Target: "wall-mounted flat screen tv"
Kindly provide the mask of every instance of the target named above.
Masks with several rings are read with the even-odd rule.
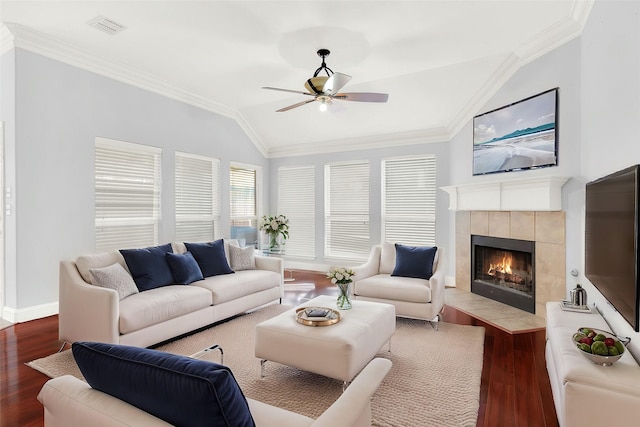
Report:
[[[473,122],[473,175],[480,175],[553,166],[557,166],[558,142],[557,125],[558,87],[474,117]]]
[[[587,278],[630,325],[639,332],[639,278],[638,274],[639,262],[639,186],[639,166],[636,165],[591,182],[586,185],[585,223],[585,274]]]

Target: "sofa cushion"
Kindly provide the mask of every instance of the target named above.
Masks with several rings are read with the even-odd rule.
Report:
[[[220,239],[215,241],[206,243],[184,243],[188,251],[192,253],[200,268],[204,277],[209,277],[218,275],[222,275],[234,273],[234,272],[229,266],[225,253],[223,240]]]
[[[215,363],[143,348],[101,343],[77,342],[72,345],[73,355],[83,375],[91,387],[127,402],[167,422],[177,426],[231,426],[244,427],[255,426],[247,401],[229,368]]]
[[[379,272],[385,274],[391,274],[395,266],[396,258],[396,252],[395,245],[391,243],[383,243],[381,246]]]
[[[222,275],[206,278],[205,280],[196,282],[191,285],[194,287],[200,287],[206,289],[211,293],[214,305],[234,300],[238,298],[258,292],[280,286],[281,275],[272,271],[258,270],[245,270],[236,272],[234,275]]]
[[[433,265],[435,256],[437,251],[437,247],[419,247],[396,244],[396,264],[391,276],[409,277],[413,278],[430,279],[433,273]]]
[[[196,286],[171,285],[153,289],[131,296],[120,301],[119,308],[119,330],[122,335],[187,314],[191,313],[209,306],[213,303],[211,292]]]
[[[165,258],[165,254],[172,251],[171,244],[167,244],[158,246],[136,249],[122,249],[120,251],[137,286],[140,291],[144,291],[167,285],[172,284],[173,280],[173,276],[170,268]]]
[[[115,290],[118,292],[120,300],[139,292],[133,279],[129,273],[120,263],[115,263],[109,266],[100,268],[93,268],[89,269],[90,274],[92,279],[91,282],[94,285]]]
[[[355,295],[360,296],[373,298],[420,303],[427,303],[431,302],[431,290],[429,281],[417,278],[396,277],[385,274],[379,274],[356,282],[355,281],[354,290]]]
[[[231,263],[231,267],[234,271],[238,271],[256,269],[255,258],[255,248],[250,246],[242,248],[234,245],[228,245],[229,252]]]
[[[174,279],[173,283],[178,284],[186,285],[199,280],[203,280],[203,275],[193,255],[189,251],[182,254],[166,253],[165,255]]]

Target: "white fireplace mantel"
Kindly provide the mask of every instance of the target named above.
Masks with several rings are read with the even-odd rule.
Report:
[[[440,187],[449,194],[450,201],[449,210],[472,211],[476,210],[497,211],[558,211],[562,209],[561,190],[562,186],[568,181],[569,177],[547,176],[533,178],[515,179],[504,181],[488,181]]]

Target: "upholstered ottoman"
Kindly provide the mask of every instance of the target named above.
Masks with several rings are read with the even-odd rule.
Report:
[[[327,326],[307,326],[297,322],[295,309],[289,310],[256,326],[255,343],[255,355],[264,366],[265,361],[272,361],[343,381],[348,383],[372,360],[379,351],[391,338],[395,331],[395,310],[394,305],[364,301],[353,301],[353,309],[340,311],[341,320],[335,324]],[[335,308],[336,297],[320,296],[300,305],[307,306]]]

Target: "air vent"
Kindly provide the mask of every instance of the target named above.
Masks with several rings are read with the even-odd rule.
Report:
[[[89,21],[87,24],[101,31],[111,35],[114,35],[126,29],[127,27],[114,21],[110,19],[100,15]]]

